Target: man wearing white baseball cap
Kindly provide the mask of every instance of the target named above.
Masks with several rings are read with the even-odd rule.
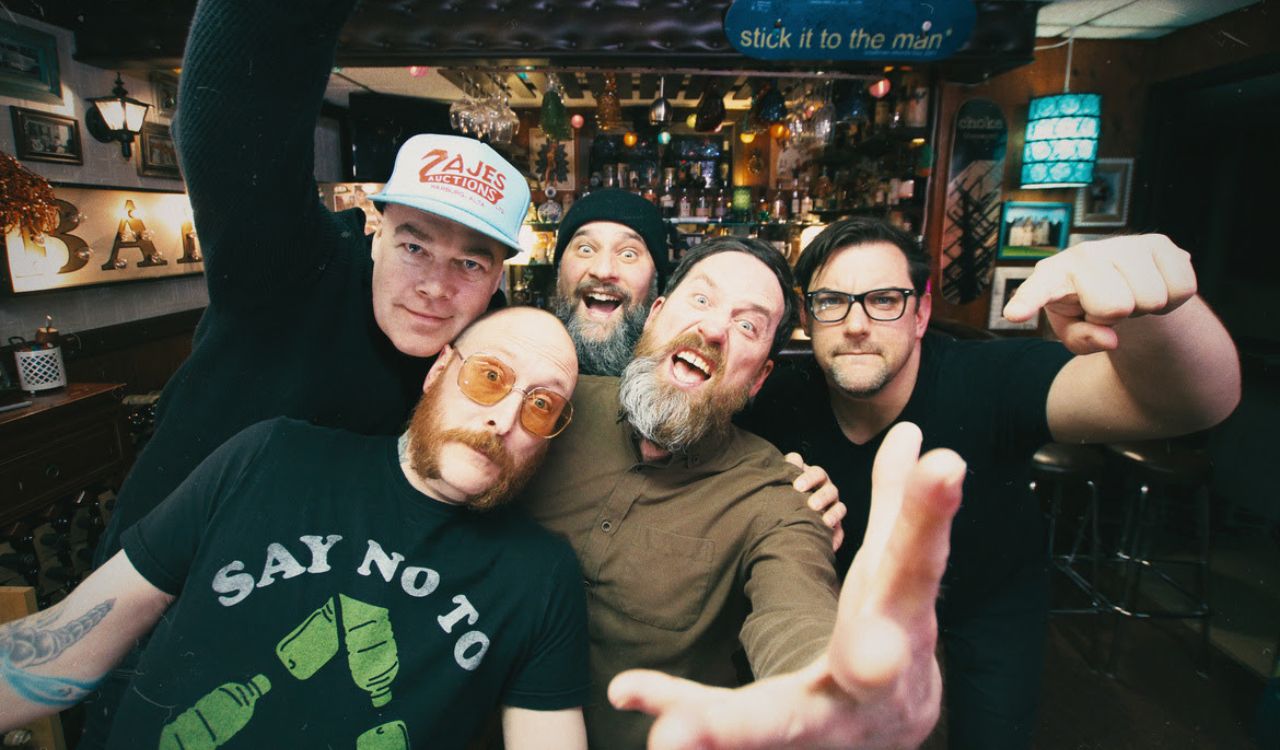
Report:
[[[197,330],[191,355],[166,385],[157,413],[156,430],[122,486],[112,518],[94,556],[99,565],[120,549],[120,535],[166,498],[204,458],[229,438],[257,421],[283,416],[369,435],[398,434],[422,392],[422,383],[435,355],[490,306],[530,200],[526,180],[494,150],[475,140],[447,135],[417,135],[403,144],[385,190],[372,197],[383,212],[382,228],[369,240],[360,210],[332,213],[319,202],[313,171],[314,129],[333,62],[338,31],[354,3],[300,0],[266,3],[208,0],[199,3],[186,47],[175,132],[205,264],[210,302]],[[89,707],[83,748],[101,746],[124,679],[104,682],[102,698]]]

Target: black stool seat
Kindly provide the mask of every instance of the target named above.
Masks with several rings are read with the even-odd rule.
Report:
[[[1117,443],[1106,446],[1110,451],[1128,461],[1132,470],[1150,480],[1169,485],[1194,487],[1207,482],[1211,473],[1211,463],[1206,453],[1198,449],[1181,447],[1164,441]]]
[[[1105,462],[1095,446],[1087,445],[1079,445],[1051,443],[1040,448],[1032,457],[1031,472],[1034,477],[1049,480],[1094,479],[1102,475],[1105,467]]]

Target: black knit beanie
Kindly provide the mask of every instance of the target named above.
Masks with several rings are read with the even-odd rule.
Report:
[[[585,224],[600,221],[613,222],[627,226],[639,234],[644,241],[655,266],[657,277],[657,288],[662,294],[670,269],[666,226],[657,207],[639,195],[620,189],[613,188],[594,191],[573,204],[558,227],[556,250],[557,269],[564,254],[564,249],[574,234]]]

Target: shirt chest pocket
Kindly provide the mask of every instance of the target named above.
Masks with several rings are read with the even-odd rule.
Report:
[[[713,540],[679,535],[649,527],[640,526],[627,529],[614,540],[612,552],[602,570],[597,595],[605,597],[609,605],[636,621],[667,630],[683,630],[692,626],[704,609],[711,586],[715,547]]]

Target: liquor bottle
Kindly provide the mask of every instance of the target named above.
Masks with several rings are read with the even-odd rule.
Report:
[[[709,218],[711,214],[711,203],[713,196],[711,189],[704,189],[699,191],[697,197],[695,205],[695,215],[699,218]]]
[[[763,223],[770,221],[770,209],[769,202],[767,198],[766,191],[762,190],[761,194],[756,205],[756,220]]]
[[[724,221],[730,217],[732,207],[731,203],[730,190],[727,188],[721,188],[718,192],[715,205],[713,209],[714,216],[719,220]]]
[[[784,192],[782,188],[782,183],[779,179],[770,211],[772,220],[779,222],[786,221],[788,214],[787,205]]]
[[[691,202],[690,189],[683,189],[680,193],[678,200],[677,217],[682,218],[688,218],[693,215]]]
[[[803,214],[801,206],[801,199],[800,192],[798,188],[798,182],[793,179],[792,184],[792,189],[790,199],[790,217],[795,221],[803,220]]]
[[[675,167],[668,167],[664,169],[662,189],[659,198],[659,205],[663,218],[673,218],[676,214],[676,200],[677,202],[675,179]]]
[[[800,202],[800,211],[801,219],[805,221],[811,221],[814,205],[808,182],[808,176],[806,175],[803,181]]]
[[[815,187],[814,208],[819,211],[834,208],[830,204],[833,192],[833,184],[828,172],[828,168],[824,166],[816,183]]]

